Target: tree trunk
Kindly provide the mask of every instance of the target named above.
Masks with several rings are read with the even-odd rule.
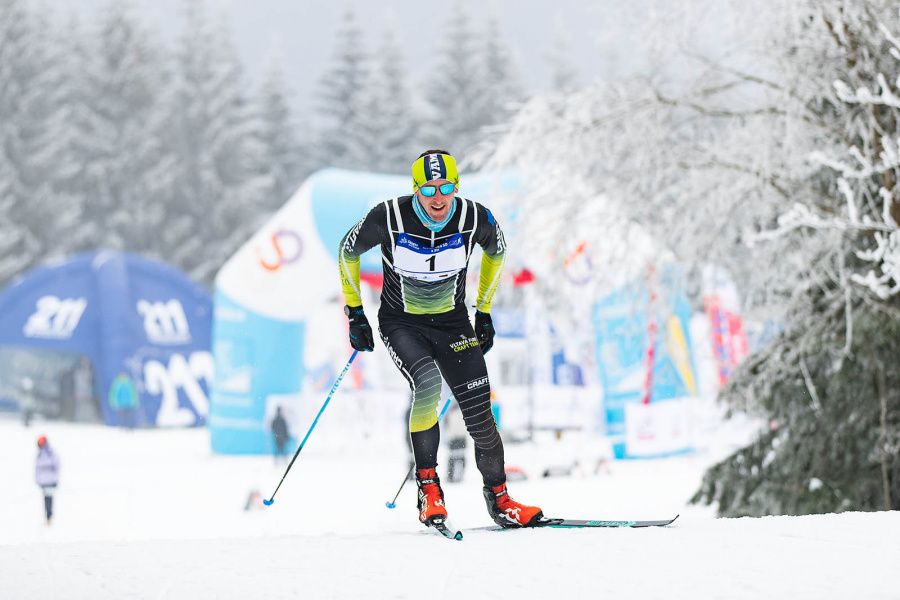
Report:
[[[879,360],[874,360],[875,374],[875,382],[880,404],[880,435],[879,440],[884,501],[885,510],[892,510],[890,479],[889,476],[889,459],[887,449],[888,438],[887,435],[887,409],[886,386],[885,375],[883,366]]]

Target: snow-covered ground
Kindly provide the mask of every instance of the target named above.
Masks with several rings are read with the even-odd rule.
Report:
[[[772,599],[829,598],[900,599],[900,512],[727,520],[715,518],[711,508],[686,505],[706,467],[727,448],[661,460],[612,462],[597,470],[591,464],[569,477],[533,478],[509,483],[513,498],[540,505],[548,515],[573,518],[652,519],[682,515],[671,527],[650,529],[491,531],[472,529],[491,524],[483,505],[478,475],[470,465],[463,482],[443,485],[453,524],[465,530],[465,540],[456,543],[429,533],[416,521],[414,485],[406,485],[393,511],[384,506],[400,485],[407,466],[404,441],[381,438],[360,441],[326,426],[314,432],[270,507],[244,510],[252,489],[268,497],[285,471],[269,457],[212,456],[204,430],[134,431],[39,422],[27,430],[15,421],[0,421],[0,599],[208,598],[567,598]],[[62,477],[53,526],[43,523],[41,496],[32,479],[36,437],[45,433],[62,457]],[[590,454],[586,446],[568,445],[564,442],[507,446],[507,461],[533,474],[578,452]]]

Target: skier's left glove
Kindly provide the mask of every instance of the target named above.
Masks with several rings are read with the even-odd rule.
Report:
[[[370,352],[374,350],[374,339],[372,329],[366,317],[362,306],[352,307],[346,305],[344,310],[349,319],[349,333],[351,346],[358,351],[366,351]]]
[[[474,322],[474,330],[483,354],[486,354],[492,348],[494,339],[495,331],[490,314],[476,311]]]

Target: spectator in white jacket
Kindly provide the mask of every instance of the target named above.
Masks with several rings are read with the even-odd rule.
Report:
[[[59,480],[60,461],[58,456],[53,450],[49,444],[45,436],[41,436],[37,441],[38,451],[35,468],[35,481],[42,491],[44,499],[44,503],[47,525],[51,523],[53,503],[53,495]]]

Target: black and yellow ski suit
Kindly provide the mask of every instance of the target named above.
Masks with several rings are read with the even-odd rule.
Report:
[[[384,281],[378,318],[380,335],[394,363],[410,383],[413,401],[409,426],[417,469],[434,468],[440,439],[437,417],[442,375],[452,391],[462,411],[466,427],[474,442],[476,462],[486,485],[496,486],[505,482],[503,446],[491,411],[489,378],[484,358],[464,304],[467,266],[476,243],[483,250],[476,310],[489,313],[504,264],[505,243],[501,229],[489,210],[474,201],[455,196],[452,217],[440,231],[434,232],[427,228],[415,213],[412,196],[402,196],[377,205],[343,237],[339,251],[340,273],[346,304],[353,307],[362,305],[359,290],[360,255],[378,245],[382,255]]]

